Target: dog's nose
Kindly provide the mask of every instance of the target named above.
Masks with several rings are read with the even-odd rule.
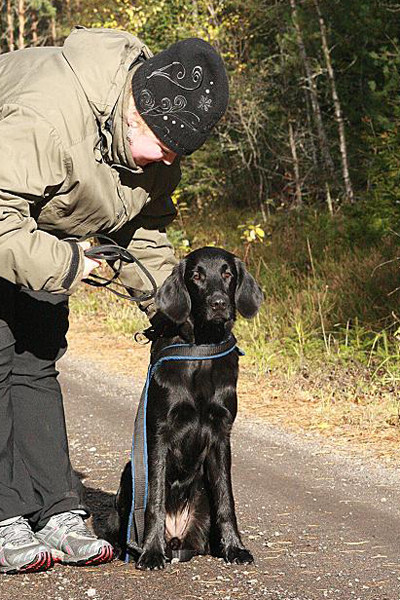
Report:
[[[225,300],[221,298],[216,298],[218,299],[213,299],[211,302],[211,307],[214,311],[221,310],[225,310],[226,308],[226,302]]]

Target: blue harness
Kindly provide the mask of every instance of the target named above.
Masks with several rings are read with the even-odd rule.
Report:
[[[158,367],[166,361],[181,361],[186,360],[197,361],[221,358],[236,350],[240,356],[244,354],[236,345],[237,341],[231,333],[228,339],[219,344],[204,345],[186,344],[176,344],[165,347],[160,352],[152,361],[149,366],[147,376],[138,407],[135,420],[131,454],[132,486],[132,501],[128,524],[126,544],[128,549],[125,558],[126,563],[133,561],[132,551],[141,552],[144,536],[145,514],[148,492],[148,465],[146,419],[149,386],[153,375]]]

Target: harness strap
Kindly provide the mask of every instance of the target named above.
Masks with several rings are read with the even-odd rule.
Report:
[[[132,443],[131,459],[132,481],[132,503],[127,535],[127,547],[136,550],[142,547],[144,537],[145,521],[145,512],[147,503],[148,487],[147,439],[146,424],[147,401],[148,397],[147,393],[151,378],[151,365],[148,371],[146,382],[142,392],[137,411],[134,426],[134,431]]]
[[[219,344],[202,344],[198,345],[192,344],[176,344],[164,347],[155,357],[153,357],[151,362],[155,365],[159,362],[165,359],[170,360],[177,359],[186,360],[204,360],[212,358],[216,358],[228,351],[229,352],[235,348],[237,341],[232,333],[228,339]]]
[[[146,380],[139,403],[135,420],[131,456],[132,482],[132,503],[129,517],[126,542],[127,550],[124,562],[128,563],[134,560],[133,553],[141,551],[144,539],[145,519],[148,491],[148,466],[146,420],[148,391],[152,376],[159,365],[166,361],[175,360],[206,360],[220,358],[235,350],[240,354],[244,354],[236,347],[237,339],[231,334],[229,338],[220,344],[203,345],[185,344],[176,344],[163,348],[153,359],[149,367]]]

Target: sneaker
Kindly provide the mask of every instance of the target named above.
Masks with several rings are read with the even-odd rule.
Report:
[[[97,538],[86,526],[81,516],[72,512],[64,512],[51,517],[47,524],[40,531],[36,532],[37,538],[47,546],[51,552],[54,561],[78,566],[95,565],[111,561],[114,557],[113,547],[107,541]]]
[[[47,547],[37,539],[28,522],[25,518],[21,517],[9,525],[0,526],[0,573],[13,574],[47,570],[52,567],[54,563],[51,553]]]

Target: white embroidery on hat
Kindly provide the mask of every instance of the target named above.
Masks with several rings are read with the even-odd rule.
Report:
[[[140,94],[140,114],[154,117],[162,117],[164,121],[167,114],[172,114],[177,119],[181,121],[196,132],[197,130],[195,126],[200,122],[200,117],[194,113],[185,109],[187,105],[187,99],[181,95],[177,95],[174,99],[173,104],[170,98],[164,97],[159,105],[156,105],[156,101],[154,96],[150,90],[144,89]]]
[[[174,62],[155,70],[145,77],[146,79],[150,79],[154,77],[163,77],[170,81],[173,84],[187,91],[193,91],[197,89],[201,86],[203,79],[203,68],[198,65],[194,67],[191,73],[191,79],[194,85],[190,84],[188,87],[189,81],[184,86],[181,82],[186,76],[186,70],[184,66],[181,62],[175,61]]]
[[[206,96],[202,95],[199,101],[198,108],[205,111],[206,113],[211,107],[212,103],[212,99]]]

